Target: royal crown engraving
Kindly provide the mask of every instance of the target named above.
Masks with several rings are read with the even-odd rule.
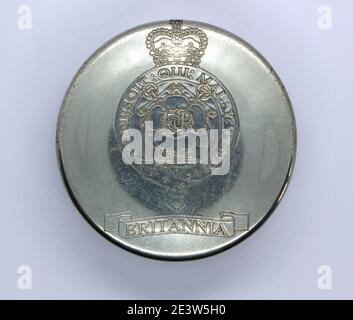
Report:
[[[207,36],[201,29],[194,27],[183,28],[183,20],[172,20],[170,22],[171,28],[158,28],[151,31],[146,38],[146,46],[149,50],[150,55],[151,55],[156,66],[170,65],[177,64],[193,66],[198,66],[201,61],[201,57],[204,55],[208,42]]]

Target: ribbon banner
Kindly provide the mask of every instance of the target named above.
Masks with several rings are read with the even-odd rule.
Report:
[[[146,236],[169,234],[182,234],[199,235],[217,237],[231,237],[235,235],[235,232],[240,232],[249,230],[249,214],[240,214],[229,211],[222,211],[219,218],[211,218],[203,216],[180,215],[158,216],[134,219],[131,212],[125,212],[114,214],[105,214],[104,231],[112,233],[116,233],[123,238],[130,238]]]

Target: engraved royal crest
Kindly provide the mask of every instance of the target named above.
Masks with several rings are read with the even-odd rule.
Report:
[[[239,122],[237,110],[232,96],[222,82],[215,76],[200,66],[202,58],[206,51],[208,42],[207,35],[198,27],[183,28],[183,21],[170,21],[170,28],[156,28],[147,34],[145,44],[155,63],[155,67],[143,73],[127,88],[119,103],[115,125],[115,131],[120,150],[124,149],[124,143],[121,138],[124,130],[133,128],[141,131],[143,138],[154,133],[159,129],[167,129],[176,134],[179,129],[189,130],[212,129],[220,130],[228,129],[230,133],[230,153],[237,144],[239,133]],[[161,164],[141,163],[131,165],[145,182],[153,184],[163,192],[160,201],[165,202],[166,212],[177,213],[192,212],[188,203],[190,199],[190,188],[194,188],[201,184],[211,176],[212,164]],[[149,133],[145,130],[147,121],[153,122],[153,130]],[[154,142],[154,148],[158,147],[158,143]]]

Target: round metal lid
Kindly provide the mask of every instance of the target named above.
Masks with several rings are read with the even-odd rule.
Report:
[[[138,27],[118,36],[96,51],[79,70],[67,91],[59,116],[57,132],[57,149],[60,167],[68,191],[80,212],[105,237],[124,248],[149,257],[173,260],[193,259],[217,253],[237,243],[253,232],[271,214],[286,190],[294,164],[296,148],[296,127],[290,101],[281,81],[272,68],[255,49],[231,33],[207,24],[189,21],[173,20],[152,23]]]

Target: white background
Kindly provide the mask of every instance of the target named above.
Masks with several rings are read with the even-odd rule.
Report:
[[[149,298],[153,299],[182,298],[214,299],[271,298],[353,298],[353,198],[352,189],[353,47],[353,2],[348,0],[242,1],[231,0],[203,1],[182,0],[66,1],[3,1],[0,5],[0,131],[1,135],[0,190],[0,298]],[[297,122],[298,144],[296,167],[288,192],[271,218],[247,240],[221,254],[204,259],[186,262],[161,262],[137,256],[113,245],[92,229],[75,209],[63,185],[57,165],[55,150],[55,133],[57,116],[65,91],[76,71],[89,55],[113,36],[141,23],[170,18],[197,20],[220,26],[240,36],[260,51],[280,75],[292,100]],[[17,286],[17,268],[23,264],[31,266],[33,274],[33,290],[20,290]],[[32,9],[32,30],[20,30],[17,25],[17,7],[27,3]],[[329,265],[332,270],[332,290],[319,290],[317,283],[319,276],[316,271],[320,265]],[[318,27],[319,5],[329,5],[332,10],[332,30],[323,30]]]

